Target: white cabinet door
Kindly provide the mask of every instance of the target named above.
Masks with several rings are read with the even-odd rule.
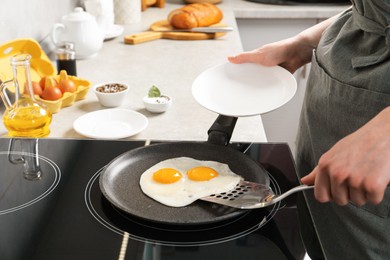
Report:
[[[252,50],[266,44],[294,36],[305,29],[315,25],[318,21],[315,19],[237,19],[239,31],[244,51]],[[263,124],[269,142],[287,142],[292,150],[293,154],[295,153],[295,140],[297,132],[300,112],[302,105],[308,73],[310,65],[307,65],[299,70],[293,75],[296,77],[298,85],[297,93],[291,101],[282,107],[269,113],[262,115]]]

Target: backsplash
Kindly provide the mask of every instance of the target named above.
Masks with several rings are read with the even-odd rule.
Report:
[[[75,6],[80,6],[82,0],[4,0],[0,0],[0,44],[18,38],[32,38],[40,42],[43,49],[47,52],[51,50],[53,46],[50,46],[50,41],[48,41],[48,37],[51,31],[53,24],[61,21],[62,16],[71,12]]]

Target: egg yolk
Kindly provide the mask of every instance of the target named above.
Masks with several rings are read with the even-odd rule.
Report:
[[[154,181],[164,184],[170,184],[176,182],[182,178],[182,174],[177,170],[172,168],[162,168],[154,173],[153,176]]]
[[[199,166],[201,167],[196,167],[191,169],[187,171],[188,178],[194,181],[207,181],[218,176],[218,172],[213,169],[209,167]]]

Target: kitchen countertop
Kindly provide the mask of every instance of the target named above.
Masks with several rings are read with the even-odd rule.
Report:
[[[220,38],[213,40],[189,41],[179,41],[162,39],[135,45],[128,45],[123,43],[123,36],[132,34],[147,30],[149,25],[155,21],[165,19],[170,10],[177,8],[182,5],[182,1],[167,2],[165,8],[148,8],[142,15],[141,23],[126,25],[123,35],[111,40],[106,41],[96,57],[77,61],[78,77],[90,80],[93,84],[101,82],[113,81],[127,83],[130,87],[130,92],[125,102],[120,108],[132,109],[145,115],[149,120],[149,125],[144,131],[126,139],[131,140],[186,140],[203,141],[207,140],[207,131],[218,115],[205,109],[194,100],[191,94],[191,85],[196,76],[208,68],[226,61],[227,56],[241,52],[242,47],[235,18],[323,18],[337,13],[346,7],[295,7],[275,6],[260,4],[239,0],[226,0],[219,6],[225,14],[223,22],[233,27],[234,31]],[[82,114],[106,108],[99,104],[91,89],[86,98],[68,107],[53,115],[50,138],[85,138],[73,131],[72,124]],[[260,116],[239,117],[231,141],[258,142],[266,142],[266,137]],[[163,94],[170,95],[173,99],[173,104],[167,112],[160,114],[152,114],[145,110],[142,99],[153,84],[159,87]],[[0,130],[0,136],[6,136],[6,130],[2,124]]]
[[[256,19],[263,18],[272,19],[270,18],[279,19],[296,19],[300,18],[305,19],[326,19],[347,9],[351,5],[277,5],[263,4],[242,0],[232,0],[226,1],[230,6],[233,11],[236,18],[243,19]]]

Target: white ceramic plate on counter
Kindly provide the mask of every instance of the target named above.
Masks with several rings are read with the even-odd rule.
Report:
[[[201,73],[194,81],[192,87],[192,95],[199,104],[212,111],[222,115],[240,117],[258,115],[266,113],[276,109],[282,106],[292,99],[296,92],[297,88],[297,83],[293,75],[283,68],[278,66],[272,67],[267,67],[252,63],[238,64],[234,64],[227,62],[213,67]]]
[[[73,122],[73,127],[76,132],[84,136],[97,139],[119,139],[129,137],[139,133],[147,127],[148,123],[148,119],[143,115],[135,111],[124,109],[106,109],[88,113],[80,117]]]

